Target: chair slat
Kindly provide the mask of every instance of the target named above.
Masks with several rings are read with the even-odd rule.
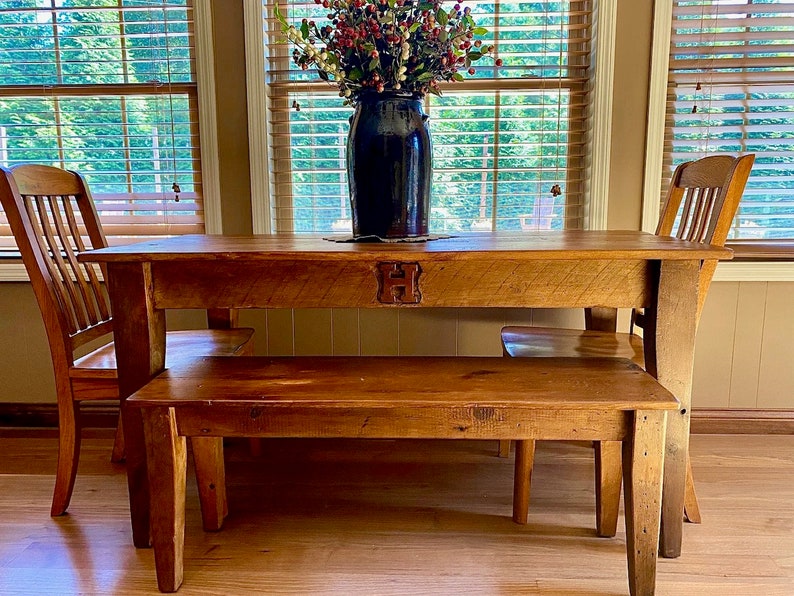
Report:
[[[68,212],[72,210],[70,195],[60,196],[50,195],[49,200],[50,209],[57,233],[60,239],[65,261],[69,267],[68,273],[74,281],[73,285],[78,291],[76,295],[77,305],[86,317],[86,327],[99,323],[98,312],[91,296],[91,291],[84,276],[84,271],[81,265],[77,260],[75,248],[80,238],[74,236],[70,227],[64,222],[64,218],[68,219]]]
[[[704,190],[704,208],[700,218],[699,219],[697,229],[694,237],[694,241],[704,243],[708,235],[709,227],[709,223],[713,213],[717,197],[719,193],[719,188],[708,188]]]
[[[684,205],[682,209],[678,231],[675,235],[677,238],[681,239],[686,237],[688,224],[691,218],[691,212],[693,208],[693,205],[695,190],[690,188],[686,188],[683,193]]]
[[[96,271],[93,265],[89,263],[83,263],[82,267],[85,273],[85,278],[90,287],[94,302],[98,311],[97,322],[109,320],[110,316],[109,302],[104,289],[97,276]],[[81,227],[72,205],[72,199],[65,202],[64,210],[68,223],[71,235],[75,243],[78,252],[82,252],[88,249],[83,239],[83,230]],[[80,207],[80,198],[77,196],[71,196],[75,203]],[[100,244],[104,246],[105,242]],[[94,245],[90,248],[96,248]]]
[[[60,259],[60,251],[53,237],[44,208],[42,206],[42,200],[36,196],[25,196],[25,201],[31,223],[35,231],[35,238],[40,250],[44,254],[48,277],[67,320],[69,334],[73,334],[81,328],[79,316],[74,307],[74,302],[71,296],[74,290],[66,283],[57,259]]]
[[[691,218],[689,222],[686,238],[689,241],[696,241],[697,236],[700,224],[706,211],[706,194],[705,189],[696,189],[695,191],[696,197],[695,204],[691,214]]]

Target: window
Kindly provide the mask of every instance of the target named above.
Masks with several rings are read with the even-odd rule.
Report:
[[[0,8],[0,164],[7,166],[23,162],[38,162],[81,171],[88,180],[110,244],[164,235],[204,232],[198,136],[197,88],[195,70],[192,0],[11,0]],[[4,216],[0,211],[0,247],[11,248],[15,246]]]
[[[672,41],[669,68],[663,187],[678,163],[713,153],[756,153],[756,160],[734,223],[730,239],[794,239],[794,45],[794,3],[790,0],[675,0],[673,7]]]
[[[431,230],[437,233],[467,230],[503,230],[580,228],[584,223],[585,178],[591,94],[591,2],[568,0],[529,3],[504,1],[484,2],[477,0],[460,3],[470,7],[478,25],[489,29],[484,43],[495,44],[495,56],[503,59],[503,67],[496,68],[491,60],[478,61],[475,75],[443,88],[443,97],[428,96],[424,106],[430,118],[434,150],[434,177],[431,198]],[[343,106],[335,88],[291,64],[291,48],[283,43],[279,27],[265,2],[265,63],[269,98],[270,210],[274,231],[347,231],[351,230],[345,154],[350,108]],[[281,10],[289,22],[299,22],[301,18],[324,19],[326,10],[309,0],[281,1]],[[551,188],[558,184],[563,194],[554,197]]]

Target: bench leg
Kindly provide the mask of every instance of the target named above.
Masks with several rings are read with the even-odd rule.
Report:
[[[226,493],[223,441],[222,437],[192,437],[191,441],[204,531],[217,531],[221,529],[224,520],[228,513],[228,507]]]
[[[595,485],[596,507],[596,526],[598,537],[612,537],[616,535],[619,510],[620,495],[622,479],[621,442],[617,441],[595,441]]]
[[[499,440],[498,445],[498,457],[503,458],[508,458],[510,453],[510,446],[511,440]]]
[[[513,511],[513,521],[518,524],[526,524],[528,515],[530,492],[532,470],[534,461],[535,445],[535,440],[515,440],[516,449],[514,480]]]
[[[154,552],[158,586],[161,592],[174,592],[180,587],[183,577],[183,559],[185,520],[186,450],[186,439],[177,435],[176,422],[173,408],[143,408],[151,508],[151,535]]]
[[[636,411],[631,434],[623,444],[623,467],[627,555],[630,592],[632,596],[646,596],[654,594],[660,527],[666,416],[665,411]]]

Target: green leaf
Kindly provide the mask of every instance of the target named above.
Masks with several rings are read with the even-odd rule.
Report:
[[[362,79],[364,75],[362,70],[358,67],[354,67],[349,71],[347,78],[352,81],[358,81]]]
[[[309,36],[309,31],[308,22],[303,22],[300,29],[302,35],[305,40],[308,40]]]
[[[463,81],[464,79],[464,77],[458,72],[455,73],[454,72],[452,78],[456,81]]]
[[[436,14],[436,20],[441,27],[445,27],[448,22],[448,16],[445,10],[440,8]]]
[[[371,71],[375,70],[378,66],[379,65],[379,61],[377,58],[373,58],[370,62],[368,66],[368,70]]]
[[[482,54],[478,51],[472,51],[468,53],[467,58],[471,61],[476,61],[482,58]]]
[[[430,10],[434,8],[434,4],[431,2],[420,2],[418,9],[419,11]]]
[[[429,72],[422,72],[416,79],[417,81],[422,82],[430,80],[433,78],[433,73]]]
[[[446,29],[442,29],[439,34],[439,40],[441,43],[445,43],[447,41],[448,37],[448,32]]]
[[[485,28],[483,27],[477,27],[473,29],[472,33],[475,35],[484,35],[489,31]]]
[[[409,31],[410,33],[414,33],[421,25],[419,22],[415,22],[410,26]]]

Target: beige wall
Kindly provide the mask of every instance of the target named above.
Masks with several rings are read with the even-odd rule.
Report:
[[[224,234],[252,234],[249,153],[247,133],[248,127],[245,78],[245,55],[242,4],[241,0],[225,0],[211,3],[214,32],[215,81],[217,102],[216,111],[218,134],[219,183],[222,190],[222,221]]]
[[[500,355],[499,330],[503,324],[555,324],[574,327],[584,325],[581,311],[443,309],[435,311],[415,309],[320,309],[306,310],[247,311],[241,314],[241,323],[257,328],[257,350],[260,354],[283,355],[381,355],[404,354],[427,355]],[[794,408],[794,307],[792,283],[741,283],[721,282],[712,284],[698,336],[693,402],[696,407],[745,408]],[[652,3],[619,0],[610,182],[609,228],[639,229],[640,221],[651,25]],[[218,130],[224,231],[228,233],[246,233],[251,231],[251,220],[242,38],[242,1],[224,0],[222,12],[214,6]],[[0,283],[0,402],[54,402],[54,383],[43,325],[29,283]],[[194,312],[169,313],[169,328],[184,328],[203,325],[203,314]],[[626,326],[626,313],[621,313],[621,325]]]
[[[608,225],[609,229],[640,229],[642,205],[638,197],[642,197],[645,147],[645,134],[647,113],[653,12],[653,3],[633,0],[618,0],[618,18],[615,45],[615,71],[613,85],[613,101],[611,138]]]

